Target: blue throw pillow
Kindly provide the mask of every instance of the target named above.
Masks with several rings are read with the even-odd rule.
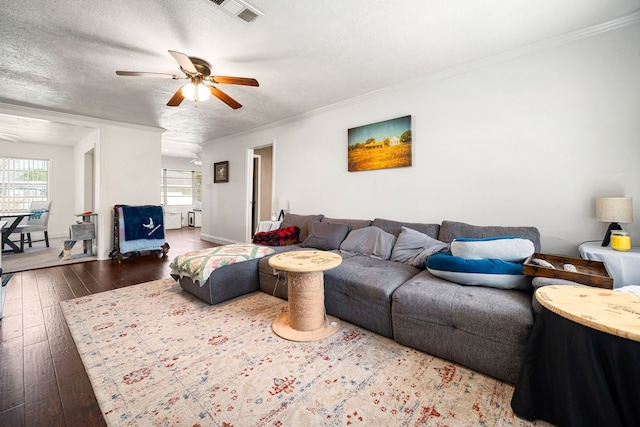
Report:
[[[519,263],[511,262],[498,259],[467,259],[460,257],[453,256],[450,251],[431,255],[427,261],[427,269],[433,275],[458,284],[467,285],[485,286],[503,289],[529,289],[531,285],[529,278],[523,275],[523,265]]]

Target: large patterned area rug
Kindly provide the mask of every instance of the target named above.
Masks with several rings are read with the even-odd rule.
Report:
[[[171,278],[142,284],[63,302],[62,308],[107,423],[113,426],[183,425],[188,426],[415,426],[517,426],[536,425],[517,418],[511,411],[512,386],[441,359],[411,349],[346,322],[342,322],[340,331],[330,338],[310,343],[290,342],[275,335],[271,328],[272,320],[287,308],[287,302],[259,291],[212,307],[183,291]]]

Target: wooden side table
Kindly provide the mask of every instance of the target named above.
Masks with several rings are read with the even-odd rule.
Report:
[[[324,251],[291,251],[272,256],[269,260],[269,265],[275,269],[288,272],[288,313],[283,313],[275,319],[272,326],[275,333],[284,338],[294,341],[313,341],[329,337],[337,332],[340,327],[340,320],[334,317],[326,315],[324,303],[324,280],[323,271],[336,267],[341,264],[342,259],[338,254]]]
[[[515,387],[511,405],[515,414],[528,420],[541,419],[560,426],[623,426],[640,425],[640,407],[637,403],[637,382],[640,377],[640,297],[622,292],[596,288],[568,286],[548,286],[536,290],[536,298],[543,307],[534,325],[523,361],[523,365]]]

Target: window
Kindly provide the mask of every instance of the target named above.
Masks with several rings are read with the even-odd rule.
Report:
[[[201,201],[201,191],[202,171],[187,171],[183,170],[161,169],[161,201],[164,206],[192,205],[198,205]]]
[[[16,158],[0,157],[0,212],[13,212],[28,211],[32,201],[44,201],[49,200],[49,160]]]

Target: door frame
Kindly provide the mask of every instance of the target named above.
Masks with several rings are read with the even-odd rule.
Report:
[[[246,148],[246,165],[245,163],[246,176],[245,180],[246,184],[245,189],[245,242],[251,242],[254,230],[252,230],[252,204],[251,206],[253,189],[253,168],[254,157],[257,156],[254,152],[255,150],[271,146],[272,152],[271,178],[272,182],[271,189],[271,201],[275,200],[276,174],[275,175],[276,165],[276,141],[274,140]],[[274,210],[272,206],[270,210]],[[265,188],[261,191],[264,192]],[[260,207],[258,206],[258,212]]]

